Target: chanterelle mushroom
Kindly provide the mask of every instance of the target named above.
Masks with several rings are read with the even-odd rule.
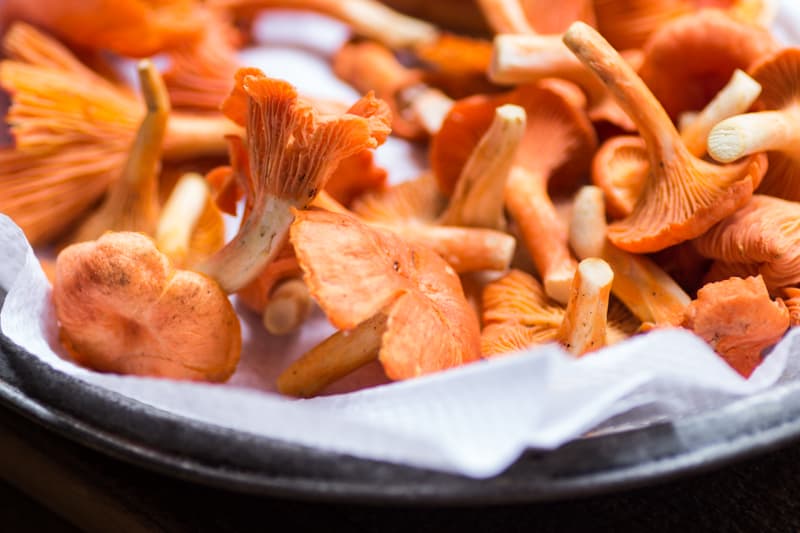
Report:
[[[279,391],[294,396],[310,396],[357,367],[378,358],[390,380],[406,379],[474,361],[480,357],[479,326],[477,318],[464,297],[458,277],[445,261],[430,249],[409,244],[392,233],[369,227],[351,216],[319,210],[299,212],[292,228],[292,241],[303,269],[309,290],[334,325],[342,330],[303,356],[284,371],[278,381]]]
[[[746,203],[766,170],[766,156],[762,154],[752,156],[739,164],[722,167],[708,163],[692,155],[685,146],[667,114],[642,81],[595,29],[576,21],[565,35],[565,44],[604,81],[620,104],[637,124],[639,131],[647,146],[650,163],[650,172],[643,191],[629,216],[611,224],[608,229],[609,238],[619,247],[632,252],[654,252],[696,237]]]

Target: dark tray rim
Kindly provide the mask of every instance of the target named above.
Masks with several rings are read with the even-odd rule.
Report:
[[[719,410],[667,423],[576,440],[550,452],[527,451],[501,475],[481,480],[332,453],[204,423],[168,413],[57,371],[0,335],[0,404],[71,440],[102,453],[158,473],[227,490],[302,500],[387,505],[492,505],[573,499],[642,487],[709,470],[779,448],[800,439],[800,384],[784,385],[738,401]]]

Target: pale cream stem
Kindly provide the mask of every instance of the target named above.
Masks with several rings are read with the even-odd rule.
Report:
[[[517,150],[524,134],[526,125],[526,115],[523,107],[507,104],[496,108],[493,122],[471,154],[461,173],[449,205],[439,219],[439,223],[443,225],[482,227],[503,230],[506,225],[504,213],[504,194],[506,181],[513,165]]]
[[[691,153],[699,158],[706,154],[709,133],[718,123],[730,117],[746,112],[760,95],[762,87],[758,82],[741,70],[737,69],[726,86],[722,89],[702,111],[693,117],[690,124],[685,129],[681,129],[681,137]]]
[[[162,209],[155,234],[156,246],[176,264],[182,264],[189,252],[192,234],[206,207],[210,193],[208,184],[202,176],[196,173],[187,173],[180,178]]]
[[[226,155],[228,151],[227,135],[245,136],[244,129],[220,114],[204,114],[172,113],[169,117],[163,150],[163,158],[169,160],[182,160],[202,156]]]
[[[266,330],[273,335],[285,335],[296,331],[305,321],[311,311],[311,297],[307,286],[300,277],[282,280],[272,289],[266,306],[262,314],[262,321]]]
[[[718,124],[712,129],[708,139],[708,152],[716,160],[723,163],[729,163],[747,155],[770,150],[792,152],[797,152],[800,144],[800,106],[796,105],[777,111],[765,111],[740,115],[726,119]]]
[[[415,121],[421,125],[429,135],[434,135],[438,133],[445,118],[455,102],[440,90],[426,86],[422,86],[410,97],[408,107]]]
[[[608,263],[598,258],[587,258],[579,263],[570,290],[570,295],[563,320],[559,329],[557,337],[569,352],[577,356],[602,348],[607,344],[608,306],[614,274]]]
[[[303,355],[282,372],[277,381],[278,390],[283,394],[298,397],[312,397],[329,385],[367,364],[377,359],[388,320],[387,315],[379,314],[363,322],[350,331],[339,331]]]
[[[493,50],[488,76],[493,83],[513,85],[535,81],[547,77],[561,77],[572,81],[583,80],[582,86],[589,83],[597,84],[592,73],[581,63],[562,41],[560,35],[524,35],[502,34],[494,37]]]

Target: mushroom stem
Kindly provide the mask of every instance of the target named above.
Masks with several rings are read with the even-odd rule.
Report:
[[[604,259],[616,274],[611,291],[643,322],[648,322],[658,325],[678,325],[683,318],[684,309],[692,300],[673,279],[650,259],[629,253],[616,247],[606,239],[606,220],[602,189],[592,186],[585,186],[576,194],[570,228],[570,243],[577,256],[582,259],[597,257]]]
[[[759,152],[776,150],[791,153],[800,152],[797,147],[800,140],[800,106],[792,106],[779,111],[766,111],[735,116],[722,121],[712,129],[708,139],[708,147],[710,155],[716,160],[725,163],[735,161],[741,157]]]
[[[518,0],[478,0],[478,4],[490,28],[496,33],[519,34],[532,34],[536,33],[532,26],[528,22],[526,14]]]
[[[365,365],[377,359],[381,346],[382,338],[387,326],[387,315],[379,313],[351,330],[337,332],[303,355],[282,372],[277,381],[278,391],[285,395],[308,398],[315,395],[327,386]]]
[[[139,231],[150,235],[155,229],[159,209],[157,179],[161,156],[161,148],[165,135],[170,107],[168,96],[162,78],[150,60],[141,60],[136,67],[146,108],[146,113],[138,129],[120,177],[113,185],[102,205],[76,231],[73,238],[75,242],[93,240],[109,230],[124,231]]]
[[[633,69],[605,39],[595,30],[585,23],[575,21],[563,36],[563,41],[574,54],[601,79],[616,100],[637,126],[640,134],[648,145],[649,149],[657,153],[660,159],[663,152],[684,149],[679,135],[667,113]]]
[[[572,281],[575,274],[576,264],[568,248],[568,230],[562,222],[553,203],[547,193],[547,176],[534,173],[520,166],[515,166],[508,180],[505,193],[505,205],[522,233],[522,238],[541,277],[546,295],[565,305],[569,298]]]
[[[301,278],[291,278],[278,283],[272,291],[262,315],[262,319],[265,329],[273,335],[286,335],[300,327],[308,316],[311,309],[311,300],[308,288]]]
[[[475,148],[464,166],[449,205],[439,219],[440,224],[484,227],[501,230],[505,228],[504,208],[504,193],[506,181],[514,161],[517,150],[525,132],[526,116],[524,109],[515,105],[507,104],[496,108],[494,120]]]
[[[467,228],[455,226],[444,226],[413,224],[395,226],[366,222],[371,225],[381,226],[397,232],[409,241],[429,247],[435,251],[450,264],[455,271],[459,273],[485,271],[505,271],[512,261],[516,244],[514,237],[503,232],[481,228]]]
[[[194,173],[187,173],[180,178],[162,209],[155,233],[156,247],[176,264],[182,264],[189,251],[192,234],[205,209],[208,200],[209,190],[208,184],[201,175]]]
[[[493,83],[513,85],[530,82],[545,78],[556,77],[567,79],[575,82],[582,87],[590,85],[598,86],[599,84],[589,70],[584,67],[563,43],[560,35],[539,35],[501,34],[494,37],[493,50],[488,76]]]
[[[694,155],[700,157],[706,153],[709,133],[720,121],[747,111],[761,93],[761,85],[740,69],[736,69],[728,84],[721,90],[703,110],[691,119],[691,123],[686,128],[681,130],[681,136],[689,151]]]
[[[425,86],[411,97],[409,107],[416,120],[429,135],[435,135],[440,129],[443,122],[453,105],[454,101],[440,90]]]
[[[571,286],[569,299],[563,320],[558,332],[558,339],[571,354],[578,356],[602,348],[607,344],[606,338],[608,307],[614,273],[606,262],[597,258],[587,258],[579,263]]]
[[[164,141],[163,155],[165,159],[172,160],[190,159],[198,156],[223,155],[227,153],[228,145],[225,136],[230,135],[244,136],[243,129],[222,115],[214,114],[195,114],[174,112],[170,114]]]
[[[338,19],[351,26],[354,32],[366,38],[380,42],[391,48],[412,48],[435,40],[439,33],[436,27],[424,21],[401,14],[375,0],[212,0],[211,6],[228,9],[245,8],[285,8],[313,10]]]

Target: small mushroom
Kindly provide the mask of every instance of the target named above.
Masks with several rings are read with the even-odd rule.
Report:
[[[765,195],[754,195],[746,205],[692,242],[700,253],[706,257],[725,262],[730,266],[738,264],[751,265],[757,268],[770,292],[777,295],[780,289],[800,283],[800,258],[797,251],[800,244],[800,204]]]
[[[612,293],[630,309],[633,314],[643,322],[661,326],[675,326],[681,322],[685,308],[691,299],[677,283],[655,263],[646,257],[632,254],[618,248],[607,239],[605,210],[602,190],[593,186],[584,186],[576,195],[573,208],[573,214],[569,229],[569,242],[578,257],[582,259],[593,257],[601,258],[607,262],[615,274]]]
[[[733,18],[721,10],[706,9],[693,14],[678,18],[661,27],[648,41],[644,48],[644,60],[638,72],[642,79],[674,121],[682,112],[701,110],[717,94],[730,79],[736,69],[747,71],[758,60],[776,50],[779,46],[767,30]]]
[[[758,192],[794,201],[800,200],[800,128],[797,123],[800,119],[800,89],[800,48],[787,48],[766,57],[751,68],[751,75],[764,87],[758,103],[765,110],[732,117],[717,124],[709,136],[709,152],[714,159],[723,162],[730,162],[749,154],[768,151],[769,167]]]
[[[705,341],[735,370],[745,378],[749,377],[762,360],[764,351],[778,342],[790,325],[789,311],[781,300],[772,301],[762,278],[758,277],[732,278],[727,280],[708,284],[698,291],[698,297],[687,308],[683,326],[693,331]]]
[[[576,55],[603,80],[620,104],[637,124],[639,131],[647,146],[650,163],[650,173],[631,214],[625,218],[614,222],[608,228],[609,239],[618,247],[634,253],[654,252],[696,237],[746,203],[766,170],[766,158],[763,154],[755,155],[736,165],[720,166],[708,163],[692,155],[687,149],[667,114],[642,81],[608,43],[592,28],[577,21],[565,35],[565,42]]]
[[[471,362],[480,358],[480,336],[478,320],[465,298],[457,275],[438,254],[424,247],[408,244],[393,233],[369,227],[350,216],[320,210],[297,212],[291,239],[304,272],[307,286],[332,323],[341,330],[290,365],[278,378],[278,388],[284,394],[304,397],[313,396],[326,386],[359,366],[378,358],[389,378],[394,380],[407,379]]]

